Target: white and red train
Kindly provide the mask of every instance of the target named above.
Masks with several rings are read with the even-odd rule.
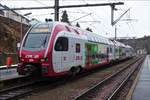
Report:
[[[74,27],[64,23],[56,22],[47,22],[43,23],[40,23],[31,27],[24,37],[19,51],[19,57],[18,70],[19,74],[23,75],[27,74],[38,73],[42,76],[47,77],[52,77],[64,75],[71,72],[72,73],[77,73],[81,70],[84,69],[89,70],[109,63],[117,60],[124,59],[128,58],[133,56],[133,48],[127,45],[125,45],[117,41],[113,41],[109,39],[105,38],[94,33],[87,31],[79,29],[81,28]]]

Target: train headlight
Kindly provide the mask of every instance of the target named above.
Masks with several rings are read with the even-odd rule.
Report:
[[[44,62],[46,60],[43,58],[39,60],[42,62]]]
[[[21,61],[24,61],[23,57],[22,59],[21,57]]]
[[[39,60],[42,62],[48,62],[48,58],[43,58]]]
[[[39,55],[35,55],[34,58],[39,58]]]

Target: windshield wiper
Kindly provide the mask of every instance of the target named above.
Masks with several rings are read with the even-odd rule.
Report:
[[[47,41],[47,36],[48,38],[47,34],[46,36],[42,43],[40,47],[43,46],[44,48]]]

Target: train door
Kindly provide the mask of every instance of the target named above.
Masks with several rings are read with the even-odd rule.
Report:
[[[82,40],[70,37],[64,36],[60,36],[62,37],[58,37],[58,39],[56,41],[55,45],[55,49],[53,53],[53,61],[54,71],[57,72],[67,71],[70,70],[71,67],[73,66],[77,66],[81,65],[82,67],[83,63],[82,62],[83,56],[82,52],[83,46],[81,42],[82,42]]]
[[[107,56],[106,60],[107,58],[107,62],[109,62],[109,57],[110,59],[109,54],[109,44],[107,47],[107,53],[106,58]]]
[[[75,45],[75,66],[82,66],[83,64],[84,56],[83,58],[84,55],[83,54],[84,48],[83,50],[82,40],[78,39],[77,38]]]
[[[85,53],[86,51],[85,57],[86,55],[86,63],[85,61],[86,66],[90,66],[92,58],[91,60],[91,45],[89,44],[85,44],[85,49],[86,49]]]
[[[66,45],[67,43],[67,50],[62,52],[62,65],[63,71],[67,71],[70,70],[71,67],[75,65],[75,60],[74,62],[75,56],[75,39],[71,37],[69,37],[65,43]]]
[[[69,37],[68,40],[69,44],[68,42],[68,52],[62,52],[62,66],[64,69],[65,70],[69,70],[72,68],[70,67],[83,66],[83,53],[82,55],[83,51],[83,45],[81,44],[83,44],[81,39],[80,39]]]
[[[110,44],[109,51],[109,61],[112,61],[113,59],[112,50],[113,46],[111,45]]]
[[[73,63],[73,57],[74,55],[72,49],[73,51],[72,47],[73,49],[72,43],[73,45],[72,40],[73,39],[66,37],[68,36],[60,36],[62,37],[58,37],[57,41],[56,39],[55,48],[54,47],[55,51],[53,54],[53,61],[54,71],[57,72],[68,71],[72,65]]]
[[[115,44],[113,44],[112,47],[112,60],[115,60]]]
[[[116,60],[119,59],[119,46],[115,46],[115,58]]]
[[[63,41],[67,38],[65,37],[58,37],[56,40],[54,47],[53,56],[53,61],[52,59],[53,63],[53,67],[55,72],[61,72],[62,70],[62,53],[64,50],[64,48],[62,42],[63,44],[62,40]]]

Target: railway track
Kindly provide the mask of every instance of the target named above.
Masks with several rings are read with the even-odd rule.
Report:
[[[139,59],[134,62],[130,64],[129,64],[125,67],[113,74],[102,81],[101,81],[97,84],[85,91],[79,95],[75,97],[74,96],[74,100],[93,100],[91,99],[98,100],[113,100],[113,97],[114,99],[116,95],[122,88],[132,75],[137,68],[139,68],[136,66],[140,66],[142,61],[143,61],[144,58],[141,58]]]
[[[27,95],[33,96],[31,95],[29,95],[35,92],[36,91],[42,91],[42,89],[48,89],[50,90],[57,89],[58,85],[60,88],[60,86],[64,86],[65,84],[65,83],[69,85],[71,82],[74,83],[79,79],[80,81],[80,78],[83,78],[91,74],[91,72],[87,72],[87,73],[80,74],[73,78],[64,79],[57,81],[54,82],[54,81],[50,83],[49,82],[44,83],[40,80],[26,83],[19,86],[18,85],[14,87],[6,89],[0,90],[0,100],[9,100],[19,98],[25,97]],[[128,61],[124,64],[128,64],[129,63]],[[123,66],[123,64],[120,64],[120,66]],[[53,96],[57,95],[56,96],[58,95],[54,93],[56,92],[52,93],[56,95]],[[131,60],[132,62],[136,60]],[[93,73],[95,73],[94,71]]]
[[[50,80],[44,79],[34,79],[31,81],[30,79],[29,82],[24,82],[26,83],[18,85],[11,87],[2,89],[1,91],[0,89],[0,100],[16,100],[20,98],[22,98],[28,95],[30,95],[30,93],[38,91],[40,91],[40,89],[47,88],[47,86],[50,90],[50,88],[52,89],[56,87],[65,83],[68,78],[66,79],[60,78],[62,79],[58,78],[59,79],[55,78],[57,79],[52,80],[54,79]]]
[[[44,98],[45,100],[49,100],[50,97],[51,99],[52,100],[74,100],[78,95],[84,93],[82,92],[88,89],[100,81],[104,80],[105,78],[110,76],[111,75],[117,71],[114,71],[120,69],[126,65],[133,63],[137,58],[134,59],[131,59],[117,65],[113,65],[112,67],[106,66],[108,67],[103,69],[103,68],[98,70],[96,69],[95,71],[84,73],[78,75],[72,79],[70,81],[70,79],[65,82],[62,84],[58,85],[58,87],[53,87],[53,89],[52,89],[47,86],[47,87],[44,91],[43,93],[41,89],[37,89],[41,91],[38,93],[34,93],[34,95],[31,95],[27,97],[24,98],[27,100],[40,100]]]
[[[41,81],[40,80],[36,80],[36,81],[27,82],[23,84],[15,86],[5,89],[0,90],[0,100],[9,100],[24,96],[24,95],[28,94],[34,90],[31,88],[31,87],[37,83]]]

